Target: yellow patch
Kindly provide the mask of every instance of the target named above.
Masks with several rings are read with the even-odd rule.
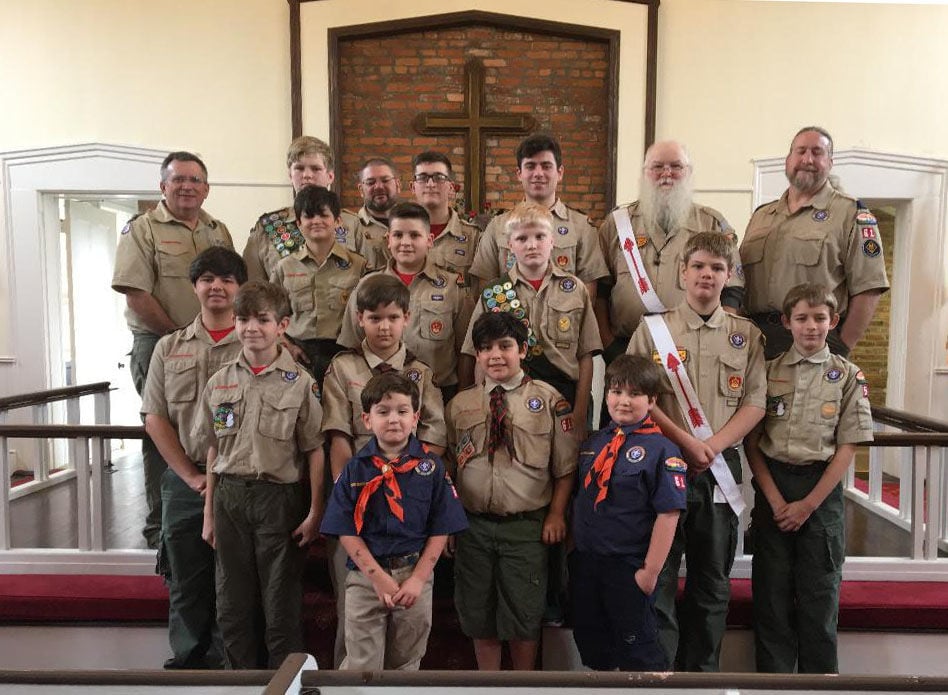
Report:
[[[558,326],[559,330],[565,332],[569,330],[571,325],[570,319],[567,317],[561,317],[558,322]]]
[[[825,418],[829,418],[835,416],[837,412],[837,407],[835,403],[824,403],[821,407],[821,415]]]

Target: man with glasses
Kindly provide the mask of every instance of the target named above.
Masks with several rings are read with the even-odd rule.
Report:
[[[647,308],[641,293],[642,286],[650,286],[666,310],[679,305],[685,297],[680,278],[681,254],[689,238],[699,232],[717,232],[734,235],[734,231],[719,211],[693,202],[692,167],[685,146],[672,140],[654,143],[646,153],[640,184],[640,200],[614,210],[601,225],[598,235],[610,275],[599,283],[603,286],[596,303],[596,312],[606,363],[625,352],[629,341],[644,314],[653,313],[655,308]],[[741,303],[743,291],[743,275],[736,250],[730,261],[735,271],[722,292],[721,301],[726,311],[736,312]],[[627,229],[627,221],[631,227],[630,233],[638,252],[637,257],[624,249],[620,239],[618,224]]]
[[[436,265],[456,274],[455,282],[462,287],[470,288],[469,272],[480,237],[480,230],[476,225],[461,218],[453,207],[458,187],[454,180],[451,162],[444,154],[432,151],[425,151],[413,157],[413,177],[411,185],[417,203],[424,207],[429,214],[433,246],[427,255]]]
[[[388,230],[388,218],[390,210],[397,204],[400,191],[400,182],[394,165],[389,159],[382,157],[373,157],[365,161],[360,171],[358,187],[364,202],[362,207],[356,214],[343,209],[341,216],[344,224],[348,230],[348,247],[367,259],[366,272],[383,268],[390,257],[385,236]]]
[[[189,278],[189,265],[199,253],[215,245],[233,250],[232,238],[225,225],[204,211],[202,205],[209,192],[207,169],[201,159],[191,152],[171,152],[162,163],[160,171],[160,189],[164,197],[153,210],[133,217],[123,229],[117,246],[112,288],[126,296],[126,319],[134,338],[130,357],[130,370],[136,390],[142,395],[153,351],[160,337],[190,323],[201,310]],[[146,437],[142,444],[147,512],[143,534],[149,547],[157,549],[161,525],[160,481],[166,465],[151,439]]]

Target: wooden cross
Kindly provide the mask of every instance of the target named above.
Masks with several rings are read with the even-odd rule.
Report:
[[[485,85],[483,64],[475,57],[465,62],[464,109],[461,113],[423,113],[416,116],[413,122],[414,128],[419,134],[434,135],[463,134],[465,138],[465,201],[467,209],[479,212],[483,210],[486,149],[485,134],[529,134],[537,127],[534,117],[524,114],[506,114],[486,112],[484,95]]]

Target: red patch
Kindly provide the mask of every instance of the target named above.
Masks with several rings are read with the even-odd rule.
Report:
[[[430,327],[432,334],[438,335],[442,332],[443,328],[443,324],[440,320],[436,320],[431,322]]]
[[[740,389],[742,385],[743,381],[742,377],[737,375],[733,375],[728,378],[728,388],[735,391]]]
[[[567,255],[559,255],[556,260],[557,265],[561,267],[566,267],[570,261]]]
[[[564,432],[570,432],[573,428],[573,422],[571,417],[566,417],[561,420],[561,426]]]
[[[686,484],[684,475],[678,474],[674,474],[673,476],[675,487],[682,490],[686,490]]]
[[[861,227],[861,233],[863,238],[868,239],[875,239],[875,233],[874,228],[870,227]]]

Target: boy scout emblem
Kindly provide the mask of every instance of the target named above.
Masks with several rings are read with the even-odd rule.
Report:
[[[436,287],[440,288],[446,286],[446,279],[440,275],[436,278],[431,280],[431,283]]]
[[[828,211],[824,210],[815,210],[812,216],[815,221],[821,222],[825,221],[828,217]]]
[[[768,415],[779,417],[783,416],[786,411],[786,405],[782,397],[776,396],[772,397],[768,397],[767,402],[766,411]]]
[[[234,428],[235,424],[235,418],[234,405],[230,403],[225,403],[220,405],[214,410],[213,421],[214,432],[219,432],[225,430]]]
[[[836,368],[831,368],[825,372],[824,377],[827,382],[834,383],[839,381],[842,377],[842,373],[840,369]]]
[[[736,391],[740,389],[742,385],[743,381],[742,377],[738,375],[731,375],[728,379],[728,386],[729,390]]]
[[[746,346],[746,338],[743,334],[735,332],[730,334],[728,338],[731,345],[735,348],[740,349]]]
[[[562,267],[566,267],[569,261],[568,257],[564,255],[559,255],[556,260],[558,266]]]
[[[576,282],[569,278],[563,278],[560,283],[560,288],[565,292],[570,292],[574,291],[576,286]]]
[[[665,468],[670,471],[678,473],[683,473],[687,472],[687,465],[684,460],[678,457],[671,457],[665,460]]]
[[[873,239],[869,239],[863,243],[863,250],[864,254],[868,257],[874,257],[878,256],[881,252],[881,247],[878,242]]]
[[[433,460],[429,459],[423,459],[415,466],[415,471],[421,475],[426,476],[430,475],[434,472],[435,466]]]
[[[570,319],[567,317],[561,317],[558,322],[558,327],[560,331],[565,332],[569,330],[571,325]]]
[[[475,447],[471,437],[469,434],[465,434],[462,438],[457,447],[457,464],[459,468],[464,466],[464,465],[475,452]]]
[[[646,452],[643,447],[639,446],[632,446],[626,453],[626,457],[628,461],[632,463],[636,463],[640,461],[644,458]]]
[[[405,374],[405,376],[414,382],[419,382],[421,379],[421,372],[417,369],[413,368],[408,370]]]
[[[543,407],[543,402],[540,398],[534,397],[528,399],[526,403],[528,409],[532,412],[536,413],[542,411]]]
[[[285,382],[291,383],[296,381],[299,376],[299,372],[283,372],[283,378]]]
[[[833,417],[837,413],[837,408],[835,403],[824,403],[821,407],[821,413],[822,417],[827,418]]]
[[[443,327],[443,323],[439,320],[435,320],[430,323],[430,329],[432,334],[437,335],[441,334]]]
[[[638,248],[642,248],[646,245],[648,241],[648,237],[644,235],[634,237]]]
[[[569,230],[568,228],[564,226],[559,226],[561,227],[558,227],[557,231],[560,235],[564,235],[568,234]]]

